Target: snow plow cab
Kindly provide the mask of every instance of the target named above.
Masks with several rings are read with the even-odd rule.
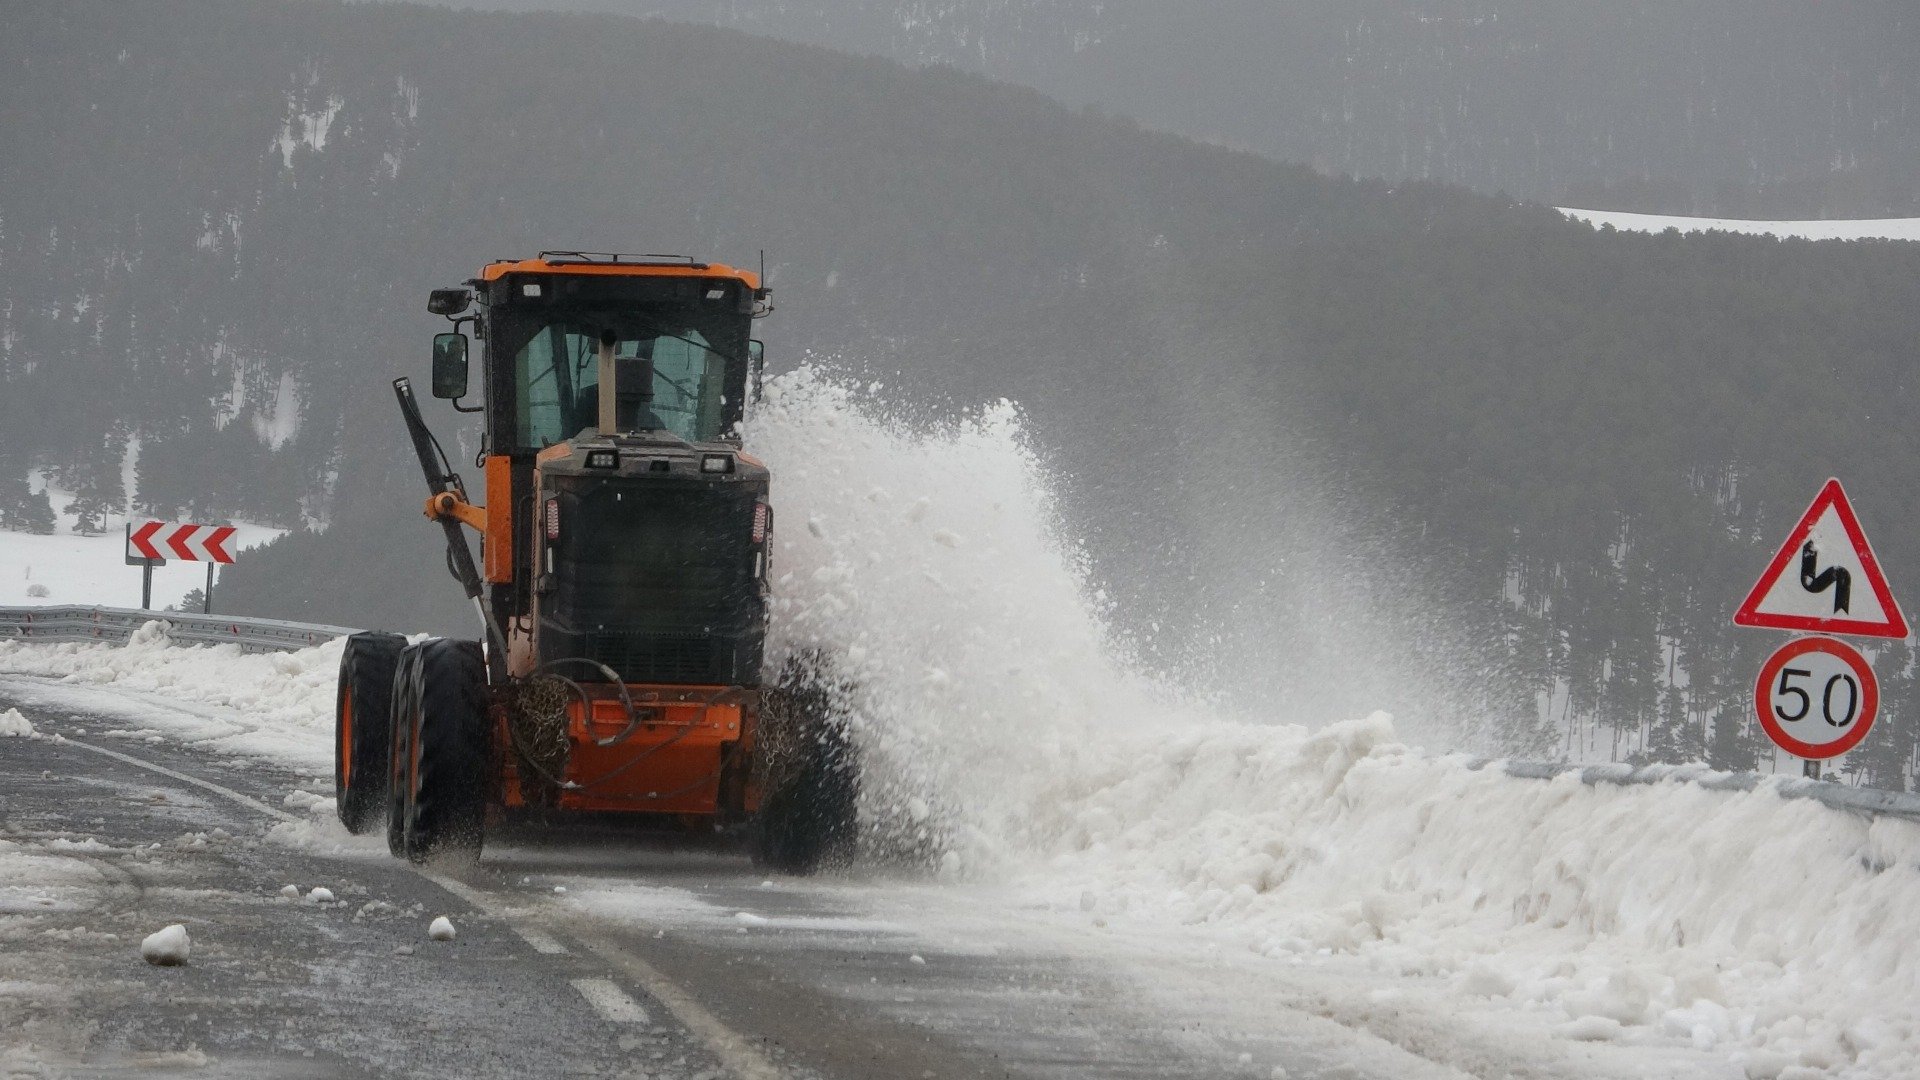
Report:
[[[428,308],[454,325],[434,338],[432,394],[484,419],[485,505],[474,504],[422,419],[408,379],[392,384],[430,491],[424,513],[446,531],[449,568],[473,602],[483,635],[474,641],[364,633],[348,638],[339,678],[336,781],[340,819],[355,833],[385,825],[392,852],[419,862],[444,853],[477,857],[487,828],[511,815],[620,814],[688,829],[744,831],[761,862],[801,873],[845,851],[852,841],[854,780],[844,738],[828,716],[828,690],[817,662],[792,661],[774,688],[762,684],[773,516],[768,468],[742,449],[737,429],[760,378],[762,355],[750,323],[772,310],[757,274],[685,258],[548,251],[533,259],[490,263],[462,288],[433,290]],[[479,401],[469,404],[469,343],[481,344]],[[482,556],[476,566],[462,527],[479,532]]]

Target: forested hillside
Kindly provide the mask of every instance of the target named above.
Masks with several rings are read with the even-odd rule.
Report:
[[[556,247],[677,250],[743,263],[765,247],[780,313],[763,326],[776,370],[818,352],[927,408],[1015,398],[1061,488],[1061,512],[1147,659],[1291,715],[1366,704],[1373,686],[1332,704],[1289,701],[1289,669],[1311,664],[1400,671],[1485,725],[1478,744],[1537,755],[1617,736],[1621,754],[1751,765],[1744,696],[1765,638],[1726,625],[1736,599],[1826,475],[1843,475],[1902,597],[1920,597],[1920,512],[1911,496],[1920,244],[1599,234],[1546,208],[1434,185],[1343,181],[1069,110],[1028,91],[717,30],[609,17],[481,14],[414,7],[200,1],[130,6],[100,2],[19,4],[0,47],[0,127],[15,141],[0,170],[0,481],[19,493],[34,466],[109,506],[137,441],[135,503],[155,513],[325,525],[249,555],[221,587],[245,611],[339,623],[465,629],[465,616],[418,510],[419,488],[386,382],[426,368],[426,290],[470,276],[484,260]],[[1910,678],[1885,686],[1891,723],[1862,762],[1897,784],[1914,749]]]
[[[1073,105],[1092,104],[1176,132],[1356,176],[1441,180],[1559,205],[1742,217],[1900,216],[1920,213],[1920,9],[1900,0],[1342,0],[1009,0],[729,0],[456,0],[482,7],[601,9],[707,22],[913,62],[947,64],[1040,89]]]

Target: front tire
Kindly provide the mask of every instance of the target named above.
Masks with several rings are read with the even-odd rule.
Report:
[[[402,792],[398,801],[400,829],[389,826],[389,846],[416,864],[447,856],[467,861],[477,860],[481,851],[488,786],[489,701],[484,660],[478,642],[434,638],[408,649],[412,663],[403,661],[396,675],[396,737],[394,742],[395,778]],[[402,680],[405,684],[405,737],[400,736]]]
[[[406,645],[396,662],[390,697],[389,749],[386,830],[389,852],[396,857],[406,857],[405,829],[411,778],[412,749],[420,705],[420,654],[426,642]]]
[[[386,810],[390,749],[390,699],[395,665],[405,644],[404,637],[387,633],[363,632],[349,636],[342,654],[336,697],[336,806],[341,822],[350,833],[363,834],[372,830]]]

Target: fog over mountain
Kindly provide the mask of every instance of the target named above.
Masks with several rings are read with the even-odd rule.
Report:
[[[603,10],[708,23],[916,63],[946,64],[1037,88],[1073,105],[1093,104],[1162,128],[1339,174],[1440,180],[1560,205],[1748,217],[1863,217],[1920,214],[1920,10],[1900,0],[1624,0],[1193,0],[946,0],[728,0],[461,0],[475,7]]]
[[[1920,244],[1598,233],[1545,207],[1438,185],[1344,180],[1064,107],[1033,91],[719,29],[596,15],[499,14],[405,6],[191,0],[139,5],[45,2],[17,4],[0,53],[0,337],[0,513],[39,468],[101,507],[132,502],[155,515],[313,526],[246,557],[221,585],[228,610],[346,624],[467,631],[467,616],[444,570],[387,382],[426,371],[427,289],[460,282],[488,259],[562,248],[682,251],[750,265],[765,248],[779,312],[762,326],[776,371],[815,356],[886,387],[873,395],[924,417],[1011,397],[1059,491],[1061,517],[1148,662],[1276,708],[1301,665],[1429,677],[1484,725],[1479,745],[1544,754],[1601,719],[1642,734],[1646,757],[1752,763],[1746,686],[1762,643],[1726,625],[1731,606],[1824,477],[1843,471],[1904,596],[1920,578],[1920,510],[1906,494],[1920,462],[1913,435]],[[1894,722],[1859,764],[1891,787],[1908,782],[1915,725]],[[437,404],[429,415],[458,463],[476,451],[471,429]],[[1914,700],[1902,644],[1882,692],[1896,721]],[[1376,699],[1362,686],[1323,714]]]

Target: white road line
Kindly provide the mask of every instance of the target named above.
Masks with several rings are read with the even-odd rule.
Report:
[[[687,1029],[700,1039],[736,1080],[783,1080],[784,1074],[747,1039],[731,1030],[682,988],[642,959],[590,934],[577,937],[577,942],[637,982]],[[119,752],[66,739],[60,744],[75,746],[198,787],[282,821],[301,820],[295,816],[226,787]],[[539,949],[527,933],[548,937],[543,932],[517,927],[504,906],[483,892],[423,867],[408,867],[481,912],[506,923]],[[605,983],[644,1017],[644,1010],[609,980],[573,980],[577,990],[581,983]]]
[[[556,939],[542,931],[534,928],[515,925],[513,929],[517,934],[539,953],[547,955],[567,955],[570,951]]]
[[[598,978],[575,978],[569,982],[605,1020],[615,1023],[647,1025],[651,1023],[650,1017],[643,1007],[611,980]]]
[[[301,820],[293,815],[230,789],[120,752],[62,737],[62,744],[69,745],[111,758],[198,787],[285,822],[291,822]]]
[[[782,1080],[784,1074],[747,1039],[729,1029],[683,989],[645,961],[592,935],[578,935],[576,941],[625,973],[661,1004],[686,1028],[700,1038],[727,1070],[739,1080]]]

